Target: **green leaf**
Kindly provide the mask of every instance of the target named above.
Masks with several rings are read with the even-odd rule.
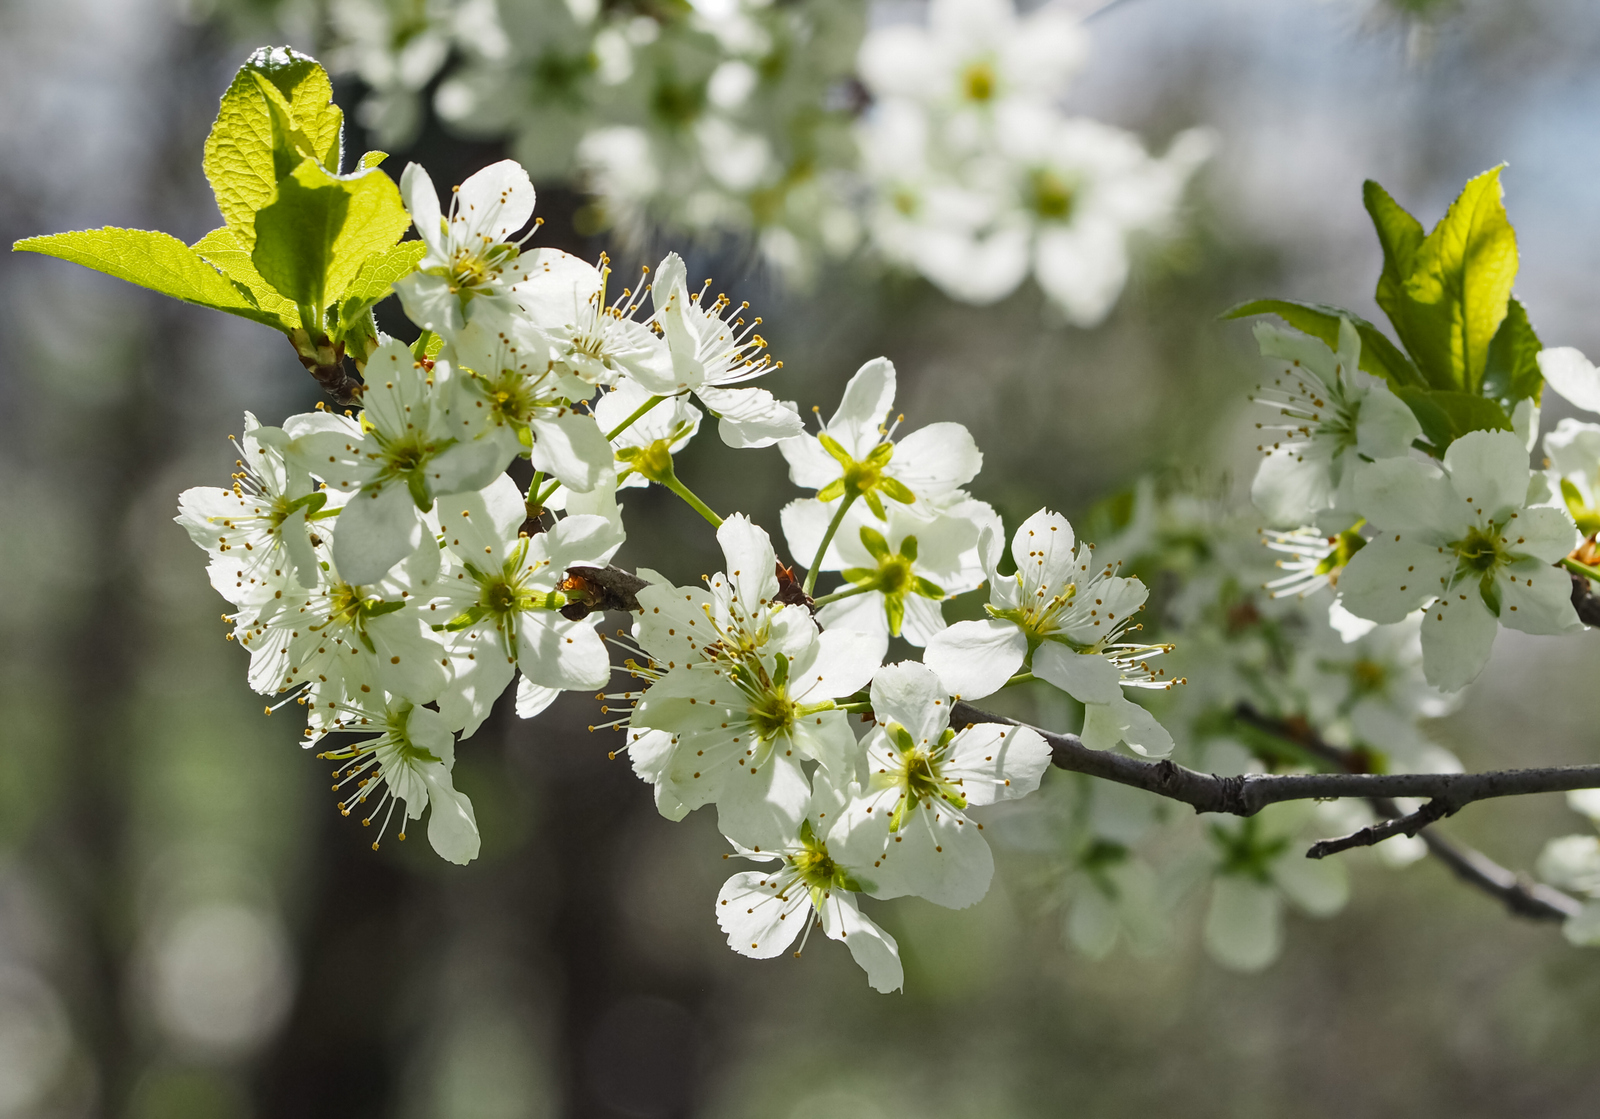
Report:
[[[1221,316],[1226,319],[1242,318],[1262,314],[1276,314],[1290,325],[1322,341],[1333,350],[1337,350],[1340,317],[1348,318],[1357,329],[1362,343],[1359,367],[1370,374],[1384,378],[1395,389],[1407,385],[1422,386],[1427,383],[1415,366],[1397,346],[1375,326],[1351,312],[1323,304],[1277,299],[1259,299],[1236,305]]]
[[[225,225],[211,232],[191,246],[195,252],[253,295],[259,308],[278,317],[277,327],[288,334],[300,325],[296,304],[281,295],[262,277],[251,259],[250,253],[242,248],[232,230]]]
[[[1389,312],[1402,341],[1433,387],[1477,393],[1481,387],[1490,344],[1504,318],[1518,265],[1515,235],[1504,210],[1498,166],[1470,181],[1442,219],[1416,249],[1395,311]]]
[[[287,48],[264,48],[253,53],[223,95],[215,123],[206,142],[203,164],[223,219],[247,251],[254,247],[254,214],[272,199],[280,176],[274,156],[273,108],[287,111],[287,126],[303,135],[312,155],[335,173],[342,157],[342,111],[331,103],[331,84],[323,68],[313,59]]]
[[[352,294],[370,258],[396,248],[398,240],[412,224],[398,188],[385,172],[374,168],[358,172],[346,177],[327,176],[327,181],[341,183],[351,196],[347,220],[336,241],[328,281],[328,293],[341,301]],[[419,240],[404,253],[419,254],[426,249]],[[411,262],[407,272],[413,270],[420,255],[398,258]],[[387,286],[393,283],[392,278],[373,302],[387,294]],[[374,272],[370,283],[380,282],[382,274]]]
[[[337,319],[332,336],[334,342],[344,342],[353,356],[362,361],[376,344],[376,328],[370,310],[392,292],[395,281],[413,272],[427,248],[422,241],[409,241],[394,246],[387,251],[369,256],[355,279],[348,287],[337,305]]]
[[[35,252],[77,263],[192,304],[216,309],[282,329],[278,315],[257,305],[249,293],[216,270],[195,251],[176,238],[163,232],[106,227],[98,229],[29,238],[15,242],[13,250]]]
[[[311,308],[318,313],[325,306],[336,241],[343,230],[351,207],[351,195],[340,182],[331,179],[309,158],[278,185],[276,199],[254,215],[255,237],[251,259],[262,276],[284,297],[302,308]]]
[[[1425,239],[1421,223],[1406,211],[1375,181],[1367,180],[1363,185],[1363,200],[1376,229],[1384,257],[1384,262],[1376,293],[1376,302],[1394,324],[1403,317],[1406,299],[1404,288],[1405,279],[1411,274],[1416,251]]]
[[[321,310],[327,303],[339,300],[354,286],[369,258],[389,252],[410,223],[397,187],[382,170],[371,169],[346,177],[333,176],[311,159],[306,159],[279,184],[277,198],[256,215],[257,242],[251,258],[263,276],[289,300]],[[370,283],[379,283],[380,277],[375,273]]]
[[[1482,390],[1485,395],[1498,400],[1509,410],[1520,400],[1531,398],[1537,405],[1542,393],[1543,379],[1536,360],[1543,345],[1530,324],[1525,310],[1517,299],[1508,300],[1507,314],[1490,345],[1483,378]]]
[[[1469,393],[1446,390],[1432,390],[1409,386],[1396,390],[1396,394],[1408,405],[1420,424],[1434,454],[1439,456],[1457,438],[1473,430],[1512,430],[1512,425],[1503,408],[1495,401]]]

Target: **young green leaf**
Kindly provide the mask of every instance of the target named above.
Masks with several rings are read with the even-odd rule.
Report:
[[[1504,210],[1498,166],[1470,181],[1443,218],[1416,249],[1403,285],[1403,315],[1390,314],[1406,347],[1433,387],[1476,393],[1481,389],[1490,344],[1504,317],[1518,265],[1515,235]]]
[[[320,317],[329,288],[329,274],[334,259],[336,242],[344,228],[351,206],[351,194],[342,181],[332,179],[308,158],[278,185],[277,198],[255,215],[255,240],[251,258],[258,271],[278,292],[302,309]]]
[[[395,281],[413,272],[427,248],[421,240],[399,243],[386,252],[374,254],[368,257],[356,279],[351,283],[337,307],[337,320],[332,337],[333,342],[345,344],[347,352],[361,362],[376,344],[376,331],[371,312],[372,307],[391,293]]]
[[[1276,314],[1293,327],[1321,340],[1332,349],[1338,349],[1339,318],[1347,318],[1356,327],[1361,339],[1360,369],[1383,378],[1396,388],[1407,385],[1422,386],[1427,383],[1405,354],[1375,326],[1349,311],[1321,304],[1277,299],[1259,299],[1236,305],[1221,316],[1226,319],[1240,318],[1263,314]]]
[[[1482,388],[1484,395],[1500,401],[1508,410],[1521,400],[1531,398],[1537,405],[1541,397],[1544,382],[1536,359],[1543,345],[1530,324],[1525,310],[1517,299],[1511,298],[1508,303],[1507,314],[1490,344]]]
[[[163,232],[106,227],[98,229],[29,238],[15,242],[13,250],[36,252],[77,263],[192,304],[212,308],[282,329],[278,315],[261,307],[245,289],[226,278],[195,251],[176,238]]]
[[[279,176],[274,157],[273,104],[286,110],[291,133],[298,129],[315,158],[336,172],[342,155],[342,110],[330,103],[331,85],[319,63],[288,48],[264,48],[253,53],[223,95],[217,117],[205,146],[203,165],[222,216],[246,252],[254,248],[254,214],[273,198]]]
[[[1406,299],[1404,285],[1412,270],[1416,251],[1425,238],[1421,224],[1405,210],[1375,181],[1367,180],[1363,185],[1363,201],[1376,229],[1384,257],[1384,262],[1376,293],[1376,301],[1405,341],[1406,334],[1399,323],[1405,313]]]
[[[196,253],[216,267],[237,284],[250,292],[261,310],[279,316],[279,328],[288,334],[300,325],[296,304],[281,295],[262,277],[251,259],[250,253],[241,247],[233,231],[224,225],[209,233],[191,246]]]
[[[1440,456],[1455,439],[1473,430],[1513,430],[1513,426],[1505,411],[1495,401],[1469,393],[1446,390],[1432,390],[1409,386],[1396,390],[1396,394],[1406,403],[1416,417],[1433,454]]]

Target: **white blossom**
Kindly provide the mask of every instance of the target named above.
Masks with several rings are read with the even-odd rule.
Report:
[[[363,819],[363,825],[379,824],[372,848],[377,850],[397,805],[401,807],[399,839],[404,840],[406,821],[420,819],[429,808],[428,840],[438,854],[452,863],[466,864],[479,855],[480,839],[473,808],[467,797],[453,788],[454,738],[440,714],[401,698],[391,698],[387,704],[367,703],[346,713],[340,729],[352,734],[380,733],[317,754],[319,758],[337,761],[334,790],[345,793],[338,809],[347,816],[380,789],[382,794]]]
[[[816,435],[803,434],[781,441],[779,447],[789,465],[790,479],[798,486],[817,491],[815,497],[792,501],[782,512],[781,521],[792,555],[802,564],[811,563],[841,502],[862,501],[875,519],[857,524],[873,523],[880,533],[888,516],[884,499],[910,507],[929,520],[945,509],[971,501],[960,489],[978,473],[983,457],[965,426],[949,422],[933,423],[896,440],[899,420],[892,427],[885,423],[896,396],[896,372],[892,362],[880,357],[864,364],[850,379],[837,410]],[[837,544],[831,544],[818,569],[838,570],[848,565]],[[964,504],[965,514],[989,520],[977,503]]]
[[[1256,324],[1255,334],[1263,356],[1291,364],[1268,386],[1258,384],[1254,400],[1274,408],[1279,420],[1255,426],[1268,434],[1259,449],[1266,453],[1252,485],[1251,499],[1273,525],[1286,529],[1318,522],[1336,534],[1359,519],[1354,509],[1354,483],[1361,462],[1407,455],[1422,429],[1410,410],[1380,379],[1359,369],[1361,337],[1348,318],[1341,318],[1337,354],[1317,339],[1265,323]]]
[[[761,321],[758,317],[747,322],[742,316],[749,304],[734,305],[725,295],[705,304],[706,288],[691,292],[683,260],[674,252],[662,260],[651,289],[655,320],[666,341],[671,360],[670,371],[664,376],[647,374],[642,368],[630,372],[650,392],[665,396],[692,392],[706,408],[719,417],[718,431],[726,445],[738,448],[767,446],[803,431],[803,424],[792,406],[779,402],[765,389],[741,386],[777,366],[763,351],[767,343],[755,332]]]
[[[870,692],[875,727],[865,740],[865,772],[859,796],[852,798],[832,833],[838,858],[877,878],[868,891],[879,898],[913,894],[950,908],[963,908],[978,902],[987,891],[994,870],[990,849],[969,809],[1022,797],[1035,790],[1052,757],[1044,739],[1030,728],[989,723],[969,727],[958,733],[949,726],[952,698],[932,671],[917,662],[902,662],[877,671]]]
[[[1378,534],[1348,564],[1339,582],[1344,604],[1353,614],[1381,623],[1394,623],[1430,601],[1422,625],[1422,645],[1427,682],[1446,691],[1457,691],[1477,677],[1487,662],[1499,624],[1533,634],[1558,634],[1581,629],[1571,603],[1571,583],[1566,573],[1552,566],[1576,546],[1578,535],[1566,511],[1528,505],[1530,482],[1542,482],[1528,469],[1526,448],[1513,432],[1474,431],[1451,443],[1440,467],[1410,459],[1387,459],[1368,465],[1357,477],[1355,503]]]
[[[709,577],[706,590],[657,584],[641,589],[634,636],[650,663],[629,667],[650,682],[643,693],[612,698],[638,699],[627,726],[635,771],[657,787],[657,804],[673,819],[714,800],[722,833],[747,846],[770,846],[784,834],[783,820],[797,818],[810,792],[801,761],[816,760],[838,781],[849,779],[856,745],[847,717],[833,702],[864,687],[881,661],[884,644],[872,635],[842,630],[819,633],[806,607],[777,602],[776,560],[766,533],[740,514],[727,518],[717,532],[728,571]],[[646,731],[665,732],[667,740],[655,737],[639,746]]]
[[[415,272],[394,284],[408,317],[419,326],[442,334],[458,330],[486,304],[505,312],[514,309],[513,288],[531,275],[530,263],[521,256],[520,243],[509,240],[533,217],[535,191],[522,166],[506,159],[477,171],[454,190],[447,216],[441,211],[436,190],[426,171],[419,164],[409,163],[401,178],[401,193],[427,251]]]
[[[626,288],[608,302],[607,296],[612,274],[609,262],[603,255],[598,267],[557,249],[539,249],[525,255],[527,277],[513,288],[515,298],[534,325],[552,342],[553,356],[568,372],[594,385],[614,385],[620,377],[631,377],[655,385],[671,380],[671,363],[665,342],[635,315],[647,289],[642,278],[638,289]]]
[[[517,319],[480,315],[452,337],[435,362],[434,380],[443,387],[449,427],[465,445],[476,439],[493,438],[500,446],[497,467],[518,453],[526,454],[537,469],[581,494],[595,489],[610,466],[610,449],[592,414],[575,410],[572,403],[589,399],[594,386],[553,364],[541,338]]]
[[[320,488],[304,468],[287,462],[282,452],[289,439],[280,428],[263,427],[252,413],[246,412],[243,437],[237,445],[239,470],[231,488],[195,487],[180,494],[178,523],[184,527],[192,540],[212,557],[207,571],[216,590],[237,606],[278,589],[289,574],[302,587],[315,587],[319,573],[313,547],[310,517],[332,515],[339,506],[328,506],[328,498],[343,499]]]
[[[1072,525],[1057,514],[1041,509],[1018,529],[1010,549],[1018,571],[1011,577],[998,572],[1002,540],[994,533],[986,532],[983,545],[990,586],[987,620],[958,622],[930,639],[924,659],[951,692],[971,700],[989,695],[1030,664],[1032,672],[1085,704],[1084,743],[1101,750],[1122,741],[1142,754],[1163,755],[1172,751],[1172,737],[1145,709],[1123,697],[1123,686],[1168,688],[1172,683],[1162,670],[1151,670],[1148,661],[1168,648],[1121,641],[1148,594],[1140,580],[1115,576],[1115,566],[1097,563],[1087,543],[1075,551]]]
[[[440,713],[466,736],[476,731],[518,667],[531,687],[554,690],[604,688],[610,679],[610,659],[592,620],[571,620],[559,612],[567,601],[560,589],[570,566],[604,567],[624,540],[619,527],[599,516],[568,515],[545,533],[518,535],[526,515],[524,498],[513,480],[503,475],[484,490],[440,500],[438,512],[442,538],[451,559],[435,584],[436,592],[425,613],[455,659],[456,672],[439,699]],[[534,703],[519,691],[519,705]]]
[[[477,437],[488,431],[488,416],[464,427],[449,411],[426,370],[399,341],[389,340],[380,345],[367,364],[367,383],[358,421],[321,412],[289,418],[284,429],[291,437],[287,454],[291,461],[324,480],[333,491],[351,495],[339,516],[332,557],[346,579],[357,584],[374,582],[421,545],[424,534],[423,515],[437,495],[480,489],[502,470],[510,456],[502,440]]]
[[[885,993],[901,989],[903,974],[895,939],[860,911],[856,895],[871,888],[871,868],[852,865],[828,848],[829,833],[839,818],[846,799],[819,773],[814,791],[799,822],[782,841],[759,852],[736,845],[740,857],[778,863],[775,869],[735,873],[722,887],[716,904],[717,918],[731,948],[742,955],[765,960],[783,953],[814,920],[829,938],[845,943],[875,990]]]

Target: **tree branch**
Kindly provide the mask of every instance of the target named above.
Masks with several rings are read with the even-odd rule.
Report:
[[[1426,798],[1441,801],[1449,814],[1472,802],[1497,797],[1600,787],[1600,765],[1438,774],[1374,774],[1368,773],[1254,774],[1226,777],[1198,772],[1169,761],[1149,762],[1086,747],[1077,736],[1034,729],[1047,739],[1056,766],[1139,788],[1191,805],[1196,811],[1251,816],[1270,804],[1293,800],[1388,797]],[[992,714],[958,701],[952,710],[952,724],[984,722],[1023,725],[1006,717]]]
[[[1244,704],[1234,713],[1243,721],[1303,747],[1310,754],[1347,772],[1309,775],[1252,775],[1228,777],[1199,773],[1169,761],[1149,762],[1085,747],[1078,736],[1035,729],[1051,747],[1054,766],[1141,789],[1191,805],[1198,812],[1221,812],[1249,817],[1268,804],[1297,799],[1363,797],[1380,816],[1396,821],[1409,818],[1394,802],[1392,796],[1429,796],[1454,808],[1489,797],[1600,786],[1600,765],[1476,774],[1382,775],[1348,772],[1354,762],[1348,753],[1324,742],[1310,730],[1266,718]],[[1420,833],[1431,852],[1461,880],[1499,899],[1512,914],[1534,919],[1563,920],[1582,909],[1579,901],[1551,887],[1529,882],[1472,849],[1460,847],[1429,830]],[[1027,725],[959,701],[952,708],[952,725],[988,723]],[[1400,787],[1423,791],[1390,791]]]

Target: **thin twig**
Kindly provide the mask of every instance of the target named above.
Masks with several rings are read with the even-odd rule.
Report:
[[[1036,729],[1052,748],[1052,761],[1057,767],[1117,782],[1190,804],[1199,812],[1221,812],[1249,816],[1269,803],[1309,797],[1364,797],[1385,819],[1407,816],[1382,789],[1393,786],[1394,776],[1344,772],[1336,774],[1227,777],[1199,773],[1168,761],[1152,763],[1086,747],[1077,736]],[[1430,851],[1461,880],[1499,899],[1512,914],[1534,919],[1563,920],[1582,909],[1580,902],[1556,889],[1525,880],[1473,849],[1460,847],[1427,829],[1420,833]],[[1326,743],[1310,731],[1263,717],[1243,704],[1236,716],[1302,747],[1322,760],[1346,770],[1354,763],[1348,754]],[[1423,778],[1512,778],[1520,773],[1569,775],[1588,770],[1587,780],[1600,783],[1600,766],[1468,775],[1394,775]],[[952,708],[952,723],[957,726],[974,723],[1026,724],[958,702]],[[1536,791],[1506,788],[1460,800],[1460,805],[1484,797]],[[1440,796],[1444,790],[1437,785],[1432,792],[1392,794],[1402,796]],[[1306,783],[1306,777],[1336,779],[1324,784]],[[1595,787],[1568,783],[1560,788]]]
[[[1319,860],[1327,856],[1362,846],[1371,846],[1397,835],[1414,836],[1424,828],[1451,813],[1447,803],[1433,799],[1414,812],[1400,815],[1376,824],[1365,827],[1343,837],[1319,841],[1307,851],[1306,858]]]
[[[1256,774],[1221,776],[1194,771],[1168,760],[1149,762],[1086,747],[1078,736],[1036,729],[1052,747],[1054,765],[1138,788],[1189,804],[1198,811],[1250,817],[1271,804],[1294,800],[1385,797],[1440,799],[1454,810],[1479,800],[1505,796],[1600,787],[1600,765],[1446,774],[1374,774],[1366,773]],[[952,711],[952,724],[984,722],[1023,725],[957,701]]]

